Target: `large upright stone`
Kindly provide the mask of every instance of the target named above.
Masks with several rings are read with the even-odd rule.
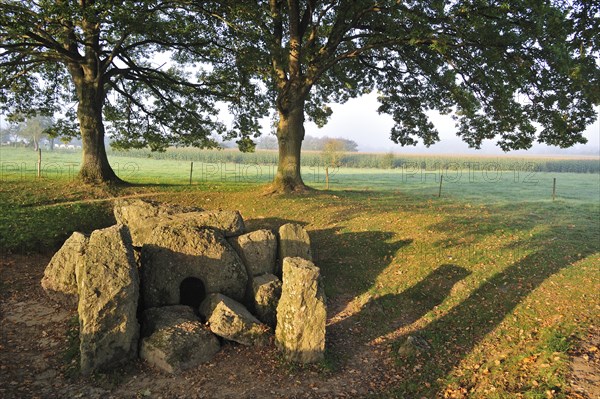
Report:
[[[259,320],[268,325],[274,328],[276,324],[276,310],[281,294],[282,282],[275,275],[269,274],[265,274],[253,278],[252,284],[252,288],[254,312]]]
[[[169,373],[175,373],[196,367],[202,363],[210,361],[220,348],[219,339],[203,325],[190,307],[181,305],[147,309],[143,314],[142,339],[140,349],[140,357],[149,363]]]
[[[52,258],[45,270],[41,285],[50,298],[57,302],[73,308],[77,306],[78,300],[78,294],[76,270],[80,268],[84,258],[84,255],[88,240],[82,233],[74,232],[65,242]]]
[[[146,308],[179,304],[181,300],[181,291],[183,279],[194,278],[200,280],[206,293],[222,293],[240,301],[244,298],[248,278],[246,270],[237,254],[221,234],[210,229],[203,229],[183,224],[178,226],[169,223],[156,226],[146,243],[142,248],[141,260],[143,265],[141,271],[144,304]]]
[[[249,346],[260,346],[268,343],[270,329],[254,317],[243,305],[224,295],[220,294],[211,294],[205,300],[200,307],[200,312],[206,319],[209,325],[210,330],[215,334],[228,340],[233,341]]]
[[[282,292],[277,309],[277,323],[275,336],[276,344],[283,352],[286,359],[304,363],[316,362],[322,359],[324,355],[325,343],[326,313],[326,299],[320,275],[320,269],[310,261],[297,257],[295,258],[285,258],[283,264],[283,281]]]
[[[279,239],[278,253],[279,265],[278,275],[279,273],[280,275],[283,261],[287,257],[298,257],[312,261],[312,255],[309,235],[301,225],[293,223],[289,223],[281,226],[278,231]]]
[[[83,263],[78,275],[79,295],[78,311],[80,326],[81,373],[85,374],[109,368],[115,365],[136,357],[139,334],[139,326],[136,316],[139,293],[139,279],[129,232],[126,226],[118,225],[95,231],[90,236]]]
[[[249,233],[232,238],[229,241],[233,247],[239,254],[246,267],[249,277],[256,276],[268,273],[272,274],[275,270],[275,265],[277,253],[277,237],[269,230],[257,230]]]

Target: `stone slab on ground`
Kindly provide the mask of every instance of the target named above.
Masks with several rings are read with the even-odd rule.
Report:
[[[212,332],[217,335],[231,341],[234,341],[247,346],[262,346],[268,343],[270,335],[270,329],[253,316],[242,304],[222,294],[210,294],[205,300],[200,307],[200,312],[206,319]]]
[[[142,316],[142,339],[140,349],[140,357],[152,365],[169,373],[177,373],[197,366],[211,360],[220,349],[219,339],[205,327],[190,307],[180,305],[147,309]]]

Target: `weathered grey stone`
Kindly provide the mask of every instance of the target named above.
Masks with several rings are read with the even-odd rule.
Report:
[[[298,257],[294,258],[287,257],[283,262],[283,283],[281,297],[277,307],[277,322],[275,336],[276,344],[283,352],[286,359],[303,363],[316,362],[323,358],[325,345],[326,309],[326,299],[320,275],[320,269],[310,261]]]
[[[126,226],[118,225],[95,231],[91,234],[80,272],[78,274],[79,298],[78,311],[80,326],[81,373],[88,374],[97,370],[102,370],[136,357],[139,334],[139,326],[136,316],[139,293],[139,279],[129,232]]]
[[[277,253],[277,240],[275,235],[269,230],[258,230],[236,237],[229,239],[230,243],[240,256],[245,265],[249,277],[261,275],[267,273],[274,273]]]
[[[203,325],[190,307],[178,305],[167,307],[147,309],[143,314],[142,323],[142,337],[140,351],[140,357],[149,363],[169,373],[175,373],[196,367],[202,363],[210,361],[220,348],[219,339]]]
[[[245,233],[245,225],[240,213],[238,211],[216,210],[210,210],[212,211],[191,212],[174,215],[172,223],[179,224],[184,224],[191,227],[202,228],[210,228],[218,231],[226,237],[232,237]]]
[[[220,232],[227,237],[243,234],[245,227],[241,215],[236,211],[202,211],[171,205],[158,204],[140,200],[117,202],[114,208],[114,212],[117,222],[127,225],[130,229],[134,246],[140,247],[144,244],[152,241],[153,229],[160,224],[165,225],[170,224],[176,226],[186,226],[198,228],[211,228]]]
[[[142,248],[142,264],[141,273],[144,304],[145,308],[180,304],[180,288],[183,280],[190,277],[199,279],[203,283],[206,293],[222,293],[238,300],[244,299],[248,278],[246,270],[237,254],[219,233],[209,229],[202,229],[187,225],[173,225],[169,223],[156,226],[147,242]]]
[[[78,301],[78,293],[76,271],[81,266],[88,240],[82,233],[74,232],[65,242],[52,258],[45,270],[41,285],[51,299],[66,306],[76,308]]]
[[[148,237],[155,226],[158,219],[165,218],[169,219],[169,216],[186,212],[197,212],[203,210],[199,208],[192,208],[138,199],[126,199],[116,201],[112,211],[118,224],[128,225],[134,246],[141,246],[145,237]]]
[[[293,223],[289,223],[281,226],[278,231],[279,239],[278,253],[279,265],[278,274],[281,274],[281,270],[283,261],[286,257],[298,257],[312,261],[312,255],[309,235],[301,225]]]
[[[252,288],[254,308],[255,314],[259,320],[273,328],[275,327],[276,323],[277,306],[281,294],[282,282],[274,274],[265,274],[253,278]]]
[[[210,329],[213,333],[226,339],[240,343],[249,346],[255,346],[266,345],[268,342],[270,329],[254,317],[243,305],[224,295],[220,294],[211,294],[205,300],[200,307],[200,312],[207,320]]]

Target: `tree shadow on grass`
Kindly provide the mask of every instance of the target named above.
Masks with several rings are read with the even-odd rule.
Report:
[[[66,239],[75,231],[79,231],[88,234],[94,230],[107,227],[115,223],[111,208],[101,203],[83,203],[79,204],[71,204],[42,208],[10,209],[0,219],[0,254],[10,254],[53,253],[61,247]]]
[[[591,231],[582,219],[575,219],[571,227],[557,224],[533,237],[532,242],[533,247],[527,248],[532,252],[485,281],[462,302],[440,318],[430,323],[416,333],[430,344],[431,350],[419,360],[422,366],[416,371],[407,375],[408,377],[394,394],[400,397],[426,397],[443,396],[445,387],[444,379],[490,333],[531,293],[550,277],[571,265],[578,260],[598,251],[596,241],[598,232]],[[556,240],[568,231],[575,239]],[[410,363],[416,359],[405,359],[410,370],[415,370]],[[397,342],[402,343],[406,337],[400,337]],[[586,218],[590,215],[579,215],[580,218]],[[528,212],[526,208],[519,212]]]
[[[391,232],[378,231],[344,232],[342,227],[331,228],[311,231],[312,245],[314,262],[320,267],[324,280],[328,296],[336,296],[342,294],[352,296],[365,292],[373,286],[378,276],[389,266],[391,261],[398,251],[412,243],[412,239],[394,240],[395,234]]]
[[[367,302],[359,312],[334,324],[330,328],[333,334],[344,335],[346,331],[361,329],[360,342],[365,343],[394,331],[399,328],[407,326],[415,322],[439,305],[449,296],[454,285],[471,274],[467,269],[453,264],[443,264],[434,270],[418,283],[398,294],[388,294],[374,298]]]

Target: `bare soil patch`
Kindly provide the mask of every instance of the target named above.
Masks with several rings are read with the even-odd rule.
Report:
[[[576,398],[589,398],[591,399],[600,398],[600,327],[596,326],[578,344],[571,357],[571,371],[570,382],[573,393]]]

